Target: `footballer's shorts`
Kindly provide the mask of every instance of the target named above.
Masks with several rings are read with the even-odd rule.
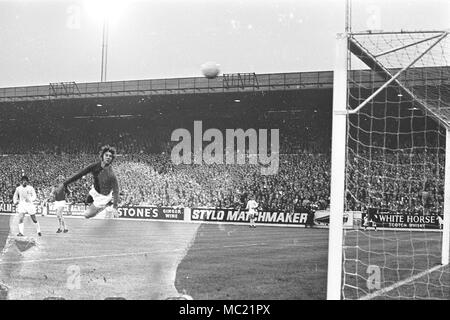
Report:
[[[66,201],[64,200],[60,200],[62,201],[55,201],[54,204],[54,209],[57,210],[65,207],[66,205]]]
[[[36,206],[32,203],[30,203],[22,202],[18,204],[17,209],[17,213],[24,214],[36,215]]]
[[[105,207],[107,206],[110,201],[111,203],[112,197],[112,190],[108,195],[104,195],[97,192],[94,187],[92,187],[89,193],[93,200],[93,205],[98,208]]]

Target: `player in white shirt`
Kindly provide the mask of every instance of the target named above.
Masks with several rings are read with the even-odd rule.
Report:
[[[38,235],[41,236],[41,232],[39,223],[36,218],[36,207],[34,203],[37,198],[35,190],[31,185],[28,185],[29,180],[27,176],[23,176],[21,179],[21,185],[16,188],[13,199],[14,203],[16,206],[16,210],[19,215],[19,222],[18,226],[19,230],[18,236],[23,236],[24,230],[24,223],[23,223],[25,215],[28,213],[35,225]]]
[[[258,212],[257,207],[258,209],[259,204],[255,201],[253,195],[250,195],[247,203],[246,210],[248,210],[250,222],[250,228],[256,228],[255,221],[256,216]]]

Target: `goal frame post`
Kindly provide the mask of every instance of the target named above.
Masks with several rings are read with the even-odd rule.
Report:
[[[444,186],[444,205],[443,220],[442,241],[441,264],[444,266],[449,264],[450,246],[450,129],[447,125],[446,130],[446,138],[445,161]]]
[[[330,209],[329,241],[328,250],[328,263],[327,296],[328,300],[341,300],[342,272],[343,242],[344,196],[345,198],[345,178],[347,126],[347,86],[348,50],[348,33],[339,33],[336,39],[336,48],[335,65],[333,77],[333,108],[332,131],[331,162],[331,170]]]

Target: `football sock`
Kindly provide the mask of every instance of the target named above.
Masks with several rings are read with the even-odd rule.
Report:
[[[37,232],[40,233],[41,232],[39,222],[36,222],[35,225]]]

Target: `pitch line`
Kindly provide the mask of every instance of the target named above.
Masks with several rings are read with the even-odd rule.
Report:
[[[436,271],[447,265],[438,265],[430,269],[424,271],[416,275],[396,283],[392,285],[364,296],[358,299],[359,300],[368,300],[372,299],[389,292],[397,288],[415,280],[435,271]]]
[[[242,247],[249,247],[253,246],[266,245],[266,243],[255,243],[253,244],[247,244],[237,245],[223,246],[223,248],[227,248]]]
[[[58,258],[40,259],[30,260],[16,261],[4,262],[0,262],[0,265],[9,264],[20,264],[24,263],[45,262],[68,261],[73,260],[92,259],[99,258],[120,257],[129,256],[133,256],[149,254],[162,253],[167,252],[165,251],[151,251],[149,252],[135,252],[131,253],[113,254],[102,255],[80,256],[76,257]],[[171,250],[171,254],[173,252],[185,251],[182,249],[174,249],[176,250]]]
[[[0,265],[13,264],[31,263],[40,262],[54,262],[63,261],[80,260],[87,259],[106,258],[115,257],[136,256],[150,254],[165,253],[168,251],[150,251],[148,252],[139,252],[116,254],[94,255],[86,256],[82,256],[62,258],[37,259],[32,260],[14,261],[0,261]],[[233,245],[229,246],[221,246],[224,248],[247,247],[263,245],[268,245],[265,243],[256,243],[254,244]],[[176,253],[182,251],[186,251],[186,249],[177,249],[169,251],[172,253]],[[219,248],[221,247],[211,247],[206,249],[212,249]]]

